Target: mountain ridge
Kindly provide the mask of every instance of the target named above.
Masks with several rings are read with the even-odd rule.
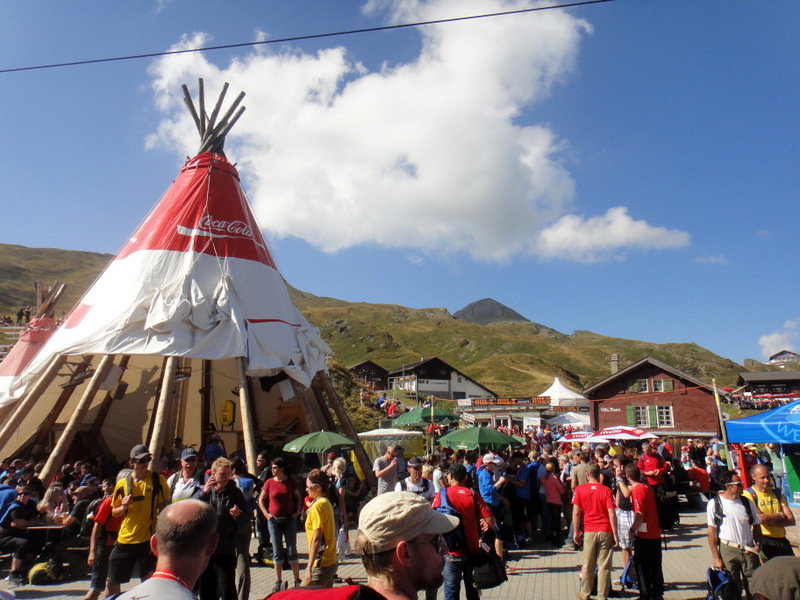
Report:
[[[532,321],[491,298],[479,300],[452,314],[445,308],[412,308],[396,305],[346,301],[304,292],[287,284],[291,298],[310,323],[319,328],[322,336],[334,351],[334,359],[343,366],[350,366],[369,359],[390,370],[425,356],[436,356],[499,394],[513,396],[535,396],[546,390],[557,375],[568,386],[578,391],[608,376],[612,354],[618,355],[621,368],[646,356],[650,356],[705,381],[715,377],[720,385],[734,385],[739,372],[756,369],[756,364],[746,368],[690,342],[661,344],[610,337],[579,329],[568,335]],[[113,257],[107,254],[53,249],[34,249],[0,243],[0,314],[14,314],[19,307],[33,304],[33,281],[40,278],[47,286],[57,279],[69,285],[56,313],[59,317],[68,312]],[[489,321],[484,324],[475,322],[478,318]]]

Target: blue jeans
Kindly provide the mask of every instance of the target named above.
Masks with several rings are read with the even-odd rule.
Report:
[[[279,522],[274,517],[267,522],[273,550],[273,560],[276,564],[284,562],[284,550],[288,555],[288,559],[289,563],[298,563],[298,558],[296,540],[297,522],[295,518],[290,518],[285,521]]]
[[[466,599],[469,600],[479,600],[479,596],[478,591],[474,584],[473,575],[473,567],[470,559],[466,557],[461,557],[450,554],[445,555],[445,564],[443,573],[444,577],[444,596],[445,600],[459,600],[461,583],[463,577]]]

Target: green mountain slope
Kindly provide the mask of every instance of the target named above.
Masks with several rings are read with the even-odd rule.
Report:
[[[41,280],[46,288],[58,281],[66,283],[67,287],[56,308],[56,317],[61,316],[72,308],[112,258],[110,254],[71,251],[48,248],[32,248],[16,245],[0,244],[0,315],[7,315],[15,316],[20,307],[35,306],[34,280]]]
[[[607,337],[584,330],[568,335],[530,321],[510,320],[481,324],[456,318],[443,308],[414,309],[386,304],[353,303],[306,293],[289,287],[295,303],[311,323],[320,328],[322,336],[333,349],[336,362],[348,366],[369,359],[391,370],[424,357],[437,356],[498,394],[512,396],[528,396],[542,393],[557,375],[569,387],[579,390],[609,375],[611,354],[618,354],[621,368],[648,355],[708,382],[714,377],[721,386],[732,386],[739,372],[748,370],[693,343],[654,344],[648,342]],[[38,278],[48,284],[57,279],[68,283],[66,297],[59,305],[57,315],[68,311],[111,259],[110,255],[49,249],[35,249],[0,244],[0,314],[14,314],[19,307],[33,303],[33,281]]]

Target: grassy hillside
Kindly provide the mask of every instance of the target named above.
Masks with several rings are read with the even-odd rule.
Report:
[[[311,323],[319,327],[323,337],[333,348],[338,362],[350,365],[369,359],[391,370],[423,357],[438,356],[500,395],[523,396],[536,395],[546,390],[557,375],[569,387],[580,390],[610,374],[610,356],[615,353],[619,355],[621,368],[644,357],[650,356],[706,381],[715,377],[720,385],[733,385],[742,367],[692,343],[661,344],[607,337],[585,331],[567,335],[533,323],[508,322],[483,325],[457,320],[443,308],[413,309],[397,306],[346,302],[330,298],[322,298],[292,290],[294,301]]]
[[[80,252],[46,248],[31,248],[15,245],[0,244],[0,314],[8,314],[14,317],[19,308],[29,305],[35,307],[34,280],[41,280],[46,288],[56,281],[66,282],[67,287],[56,309],[56,316],[60,316],[72,308],[110,260],[113,255],[88,252]]]
[[[457,319],[444,308],[413,309],[396,305],[355,303],[311,295],[289,287],[295,303],[312,324],[320,328],[322,336],[333,349],[336,362],[348,366],[369,359],[391,370],[424,357],[437,356],[497,393],[512,396],[528,396],[542,393],[557,375],[569,387],[578,391],[610,374],[610,356],[616,352],[623,367],[648,355],[708,382],[714,377],[721,386],[732,386],[739,372],[748,370],[693,343],[656,344],[641,341],[607,337],[587,331],[577,331],[569,336],[533,322],[508,321],[484,325]],[[57,279],[68,283],[67,295],[59,306],[58,314],[68,311],[110,260],[110,255],[49,249],[34,249],[0,244],[0,313],[14,314],[19,307],[34,303],[33,281],[38,278],[48,284]]]

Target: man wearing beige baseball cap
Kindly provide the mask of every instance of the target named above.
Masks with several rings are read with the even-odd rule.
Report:
[[[425,499],[411,492],[390,492],[376,497],[365,506],[360,513],[358,529],[353,549],[361,555],[363,565],[368,576],[368,586],[352,586],[352,593],[346,593],[345,597],[363,600],[416,600],[418,591],[440,587],[443,582],[444,553],[448,550],[442,534],[450,532],[459,525],[459,519],[433,510]],[[289,590],[269,596],[276,600],[293,597],[295,590]],[[330,594],[330,590],[319,590],[320,594]]]

